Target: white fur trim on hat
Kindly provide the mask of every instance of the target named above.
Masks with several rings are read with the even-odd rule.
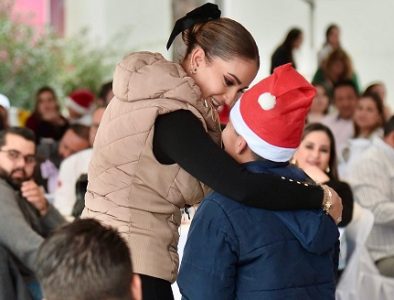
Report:
[[[85,114],[89,113],[90,110],[82,106],[77,103],[72,99],[69,97],[67,97],[65,103],[66,107],[70,108],[79,113],[80,114]]]
[[[4,96],[6,95],[0,94],[0,106],[1,106],[7,110],[11,109],[10,108],[10,102],[8,98],[9,97]]]
[[[238,100],[233,107],[230,112],[230,119],[236,132],[240,135],[245,139],[247,143],[249,148],[255,153],[260,156],[266,159],[277,162],[284,162],[289,161],[292,157],[296,150],[297,149],[291,148],[285,148],[277,146],[272,145],[268,143],[251,130],[246,123],[245,123],[240,111],[240,100]]]

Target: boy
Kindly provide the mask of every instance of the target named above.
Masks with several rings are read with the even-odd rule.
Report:
[[[276,212],[248,207],[231,200],[225,196],[214,192],[203,201],[195,216],[190,229],[178,278],[178,284],[184,299],[335,299],[335,274],[337,266],[338,244],[338,232],[335,222],[326,214],[330,209],[310,211]],[[306,184],[307,176],[299,169],[288,163],[299,144],[307,113],[316,90],[288,64],[275,69],[274,74],[260,82],[243,95],[231,110],[229,122],[222,135],[224,145],[227,152],[237,161],[245,164],[245,168],[255,172],[278,174],[284,180],[295,181],[299,184]]]

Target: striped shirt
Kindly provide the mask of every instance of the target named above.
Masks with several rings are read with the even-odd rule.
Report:
[[[367,246],[372,257],[376,261],[385,257],[394,256],[394,148],[387,144],[380,138],[373,138],[371,147],[366,150],[355,164],[353,164],[349,174],[349,182],[353,189],[355,200],[362,206],[372,211],[375,219],[373,228],[367,242]]]

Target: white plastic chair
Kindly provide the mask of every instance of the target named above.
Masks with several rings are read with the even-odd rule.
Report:
[[[394,279],[382,276],[377,269],[366,247],[366,241],[369,235],[373,225],[374,219],[372,212],[364,208],[358,207],[360,211],[359,217],[351,222],[346,229],[346,236],[348,256],[347,259],[347,265],[337,286],[336,295],[336,300],[394,300]]]

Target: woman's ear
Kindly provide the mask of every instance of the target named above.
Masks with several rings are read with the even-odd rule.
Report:
[[[191,70],[189,70],[193,73],[197,73],[199,68],[205,63],[206,59],[205,52],[200,46],[196,46],[192,51],[191,53],[190,60],[190,66]]]

